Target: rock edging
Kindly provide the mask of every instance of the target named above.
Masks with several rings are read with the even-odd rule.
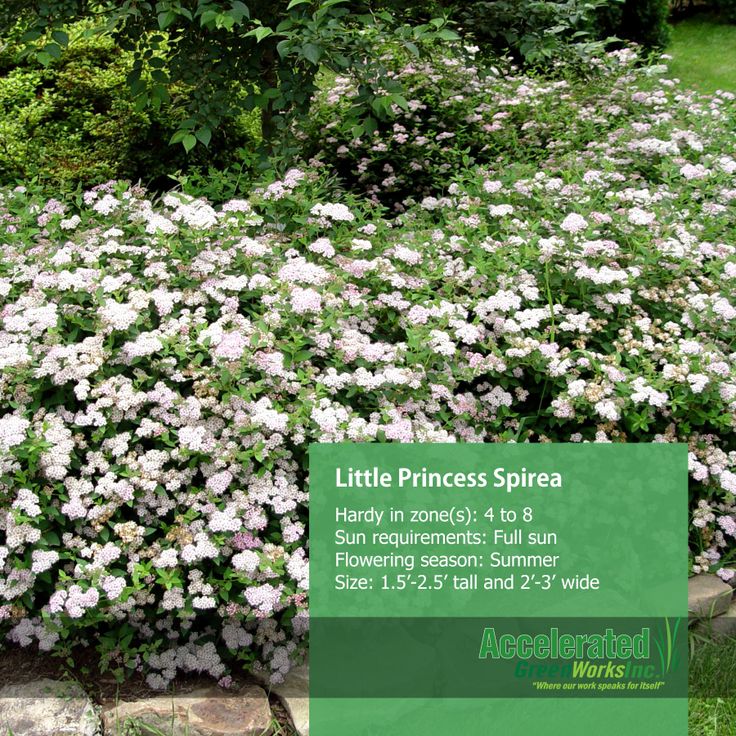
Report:
[[[703,573],[690,578],[688,582],[688,611],[691,619],[697,619],[695,626],[698,633],[715,638],[736,636],[736,602],[734,598],[735,589],[715,575]]]

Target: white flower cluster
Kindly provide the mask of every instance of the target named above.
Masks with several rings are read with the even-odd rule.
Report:
[[[82,207],[42,201],[20,189],[0,196],[0,264],[0,513],[0,631],[14,643],[42,647],[93,638],[100,625],[130,633],[151,655],[137,664],[154,687],[164,687],[180,672],[201,672],[220,679],[237,648],[252,647],[257,665],[282,678],[308,633],[307,447],[310,442],[684,442],[689,446],[693,504],[694,570],[728,569],[736,533],[736,250],[732,235],[736,169],[725,122],[736,120],[734,100],[722,95],[703,98],[674,90],[631,66],[628,54],[617,54],[605,96],[580,103],[563,82],[469,76],[467,95],[485,102],[466,113],[494,130],[519,124],[518,145],[546,140],[532,165],[497,161],[471,170],[386,220],[375,207],[341,203],[318,172],[296,171],[222,207],[173,194],[153,202],[141,189],[114,183],[85,194]],[[564,126],[546,112],[563,98],[568,106]],[[390,134],[410,138],[411,124]],[[422,99],[409,109],[420,116]]]

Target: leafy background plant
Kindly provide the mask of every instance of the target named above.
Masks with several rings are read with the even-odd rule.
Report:
[[[371,134],[406,109],[407,95],[395,68],[377,48],[422,63],[440,45],[463,35],[468,44],[478,43],[481,53],[510,53],[523,64],[570,73],[589,73],[592,61],[616,35],[660,48],[666,38],[666,2],[626,2],[622,0],[494,1],[466,4],[397,1],[367,2],[288,0],[244,3],[214,0],[145,2],[86,2],[9,0],[0,12],[12,42],[4,50],[6,69],[13,67],[16,87],[22,69],[35,70],[48,108],[40,134],[38,109],[22,110],[8,101],[5,106],[6,158],[0,177],[43,175],[47,168],[33,161],[50,159],[52,175],[72,184],[99,181],[102,176],[141,178],[161,189],[166,189],[166,175],[178,171],[185,175],[227,169],[233,151],[249,173],[282,159],[288,167],[302,151],[291,132],[305,121],[316,92],[318,74],[348,75],[355,81],[355,92],[341,116],[350,128]],[[53,97],[54,76],[85,55],[93,76],[70,96],[61,90]],[[191,157],[164,149],[167,139],[194,153]],[[80,61],[66,71],[66,79],[76,78]],[[33,94],[31,77],[25,76],[25,95]],[[62,53],[71,38],[76,39],[71,55]],[[85,22],[83,41],[73,22]],[[64,111],[75,118],[63,128]],[[26,60],[18,62],[24,43]]]
[[[171,100],[159,106],[140,109],[125,82],[133,67],[133,55],[120,49],[110,36],[91,34],[89,21],[68,27],[69,47],[61,57],[42,65],[35,56],[22,56],[18,40],[7,43],[0,56],[0,177],[5,182],[34,181],[63,190],[81,185],[88,186],[113,178],[141,179],[163,188],[170,184],[169,174],[178,170],[186,171],[207,161],[210,166],[223,167],[230,162],[233,150],[243,147],[253,148],[260,134],[257,121],[244,114],[224,124],[216,141],[205,154],[201,149],[188,157],[182,148],[167,145],[177,129],[177,119],[190,100],[192,91],[181,83],[173,88]]]

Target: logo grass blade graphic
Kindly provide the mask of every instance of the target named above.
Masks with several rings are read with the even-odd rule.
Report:
[[[659,654],[661,670],[662,675],[669,673],[672,669],[676,669],[679,664],[678,658],[678,654],[675,643],[680,624],[680,620],[676,619],[673,628],[670,624],[669,617],[664,619],[665,630],[658,635],[654,640]]]

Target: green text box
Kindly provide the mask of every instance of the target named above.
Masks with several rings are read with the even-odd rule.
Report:
[[[685,625],[687,610],[687,447],[669,444],[505,445],[313,445],[310,449],[311,616],[312,733],[318,736],[346,733],[415,733],[397,728],[421,700],[432,714],[431,727],[416,717],[416,733],[444,733],[465,690],[468,698],[495,698],[473,703],[474,717],[463,727],[466,734],[487,733],[491,725],[511,734],[529,732],[521,698],[536,698],[533,710],[547,733],[584,733],[592,727],[602,736],[630,731],[633,722],[675,735],[687,733]],[[627,632],[626,618],[632,631],[646,630],[647,658],[627,663],[627,657],[596,659],[597,650],[581,650],[585,656],[557,663],[540,658],[478,661],[474,639],[490,629],[502,636],[514,631],[525,645],[531,630],[543,639],[565,622],[570,636],[589,630]],[[375,686],[382,666],[397,688]],[[550,726],[573,707],[575,725]],[[592,688],[576,695],[561,688]],[[437,670],[455,673],[452,678],[437,677]],[[405,678],[413,683],[408,689],[398,686]],[[625,673],[623,687],[613,673]],[[403,619],[394,626],[380,619]]]

